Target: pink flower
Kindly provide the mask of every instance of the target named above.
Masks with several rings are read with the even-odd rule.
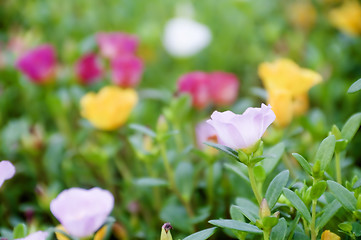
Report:
[[[46,240],[46,239],[48,235],[48,233],[43,231],[39,231],[35,232],[31,234],[24,238],[18,239],[14,239],[17,240]]]
[[[55,52],[54,48],[50,45],[41,45],[27,52],[23,55],[17,60],[16,67],[23,73],[32,81],[36,83],[44,83],[49,81],[53,79],[55,73],[56,61]]]
[[[210,77],[209,89],[211,97],[215,105],[220,106],[228,106],[230,105],[237,99],[239,87],[239,81],[235,75],[230,73],[222,72],[212,72],[209,77]]]
[[[102,68],[98,58],[97,57],[94,53],[88,53],[80,58],[75,67],[76,74],[83,84],[90,84],[97,80],[101,75],[102,73]]]
[[[261,108],[248,108],[243,114],[239,115],[234,113],[230,111],[226,111],[221,113],[216,111],[211,115],[211,119],[206,122],[210,124],[216,129],[219,142],[224,145],[234,149],[245,149],[252,146],[258,142],[268,127],[275,119],[275,114],[271,109],[271,105],[265,106],[267,105],[262,104]]]
[[[179,78],[178,83],[178,91],[181,93],[187,93],[191,95],[192,99],[192,103],[194,107],[198,109],[202,109],[209,105],[211,102],[211,97],[208,88],[209,80],[208,75],[207,73],[198,71],[199,72],[192,72],[184,75]]]
[[[120,56],[113,59],[111,63],[112,73],[112,79],[113,83],[121,87],[135,87],[139,83],[142,76],[143,70],[143,64],[142,60],[136,57],[137,56],[128,55],[126,56]]]
[[[99,33],[96,35],[96,39],[102,55],[107,58],[113,59],[114,58],[121,55],[133,55],[137,49],[138,45],[138,40],[136,36],[131,35],[119,32],[113,32],[109,33]]]
[[[13,177],[15,173],[15,168],[11,162],[5,160],[0,162],[0,187],[1,187],[5,180],[9,179]]]
[[[91,235],[102,226],[106,219],[113,209],[114,201],[113,195],[109,191],[98,188],[93,188],[88,190],[79,188],[70,188],[60,193],[50,204],[50,210],[70,235],[81,238],[82,237],[86,237]]]
[[[216,131],[214,127],[205,121],[198,124],[197,125],[195,131],[196,129],[196,135],[198,148],[203,149],[205,148],[205,146],[204,142],[210,141],[213,142],[217,142],[217,135]]]

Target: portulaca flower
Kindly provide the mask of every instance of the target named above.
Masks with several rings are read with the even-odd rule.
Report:
[[[79,188],[70,188],[60,193],[50,204],[50,209],[53,214],[70,235],[81,238],[82,237],[86,237],[91,235],[100,228],[113,209],[114,201],[113,195],[109,191],[98,188],[93,188],[88,190]]]
[[[196,54],[206,47],[210,42],[212,38],[212,35],[208,27],[191,19],[185,18],[175,18],[168,21],[165,28],[163,39],[163,44],[168,53],[176,57],[188,57]]]
[[[220,112],[216,111],[211,115],[211,119],[206,121],[216,129],[217,135],[219,143],[234,149],[245,149],[252,146],[258,142],[268,127],[276,118],[274,113],[271,109],[270,105],[266,106],[265,104],[262,104],[261,108],[248,108],[243,114],[239,115],[234,113],[230,111]]]
[[[24,238],[18,239],[14,239],[17,240],[46,240],[46,239],[48,235],[48,233],[43,231],[39,231],[35,232],[31,234]]]
[[[0,187],[1,187],[5,180],[9,179],[13,177],[15,173],[15,168],[11,162],[5,160],[0,162]]]

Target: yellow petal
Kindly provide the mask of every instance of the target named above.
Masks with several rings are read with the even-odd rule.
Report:
[[[105,238],[107,231],[107,226],[103,226],[100,230],[97,231],[94,237],[94,240],[103,240]]]
[[[351,35],[360,35],[361,33],[361,4],[356,1],[352,0],[350,1],[345,1],[343,5],[341,7],[333,9],[334,10],[330,11],[329,16],[331,23],[345,33]]]
[[[300,116],[304,114],[308,111],[309,105],[309,103],[308,94],[306,93],[296,96],[294,96],[293,101],[293,112],[295,116]]]
[[[333,233],[328,230],[326,230],[322,233],[321,238],[321,240],[340,240],[341,238],[337,235]]]
[[[55,233],[57,240],[70,240],[69,238],[62,234],[58,232],[55,232]],[[59,225],[55,228],[58,229],[62,231],[67,233],[67,232],[63,226],[61,225]]]
[[[259,65],[258,72],[260,77],[267,91],[280,90],[285,90],[290,91],[292,95],[297,95],[302,94],[306,92],[313,86],[322,81],[321,75],[316,72],[307,69],[301,68],[295,63],[289,59],[280,59],[270,63],[266,62]]]
[[[306,0],[298,0],[296,1],[292,1],[292,2],[288,8],[288,19],[289,17],[291,23],[296,27],[306,30],[308,30],[313,27],[314,24],[316,20],[317,13],[313,5],[310,1]]]
[[[81,115],[92,123],[96,128],[104,130],[113,130],[123,125],[127,120],[138,99],[137,94],[134,89],[122,89],[118,87],[114,86],[108,86],[101,89],[98,94],[89,93],[82,98],[80,103],[81,105]]]
[[[280,126],[283,127],[287,126],[291,121],[293,116],[293,109],[292,96],[290,92],[286,91],[279,90],[277,91],[278,90],[269,92],[269,97],[268,102],[272,107],[273,112],[275,113],[276,117],[275,123]]]

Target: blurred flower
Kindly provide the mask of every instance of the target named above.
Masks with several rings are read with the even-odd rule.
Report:
[[[349,1],[344,1],[344,2],[341,7],[331,10],[329,15],[331,23],[336,27],[345,33],[352,36],[360,35],[361,33],[361,6],[359,2],[355,0],[351,0]]]
[[[31,234],[24,238],[16,239],[14,240],[46,240],[46,239],[48,235],[48,233],[43,231],[38,231],[36,232],[35,232]]]
[[[77,76],[83,84],[90,84],[97,80],[102,74],[102,67],[100,62],[96,55],[93,53],[88,53],[80,58],[76,64],[75,69],[75,71]]]
[[[143,64],[142,60],[135,56],[129,55],[125,56],[120,56],[113,59],[111,63],[112,71],[112,79],[113,83],[119,86],[127,88],[128,87],[135,87],[139,82],[142,76],[143,70]]]
[[[260,139],[268,127],[276,118],[274,113],[271,109],[271,105],[267,106],[262,104],[261,108],[248,108],[243,114],[239,115],[234,113],[230,111],[222,112],[223,113],[216,111],[211,115],[211,119],[206,122],[214,127],[217,133],[219,143],[234,149],[246,149],[256,144]]]
[[[326,230],[322,233],[321,238],[321,240],[340,240],[341,238],[337,235],[333,233],[328,230]]]
[[[217,143],[218,142],[217,138],[217,134],[216,131],[213,126],[208,123],[205,121],[196,125],[196,135],[198,148],[203,149],[206,147],[204,143],[205,142],[213,142]]]
[[[195,108],[200,109],[204,108],[210,104],[211,102],[211,97],[209,91],[209,86],[208,88],[209,81],[208,74],[204,72],[192,72],[184,75],[179,78],[178,83],[178,91],[181,93],[188,93],[191,95],[192,99],[192,103]]]
[[[136,36],[123,33],[119,32],[112,32],[110,33],[98,33],[96,36],[96,40],[100,49],[101,54],[105,57],[112,59],[118,56],[125,55],[133,55],[137,49],[138,45],[138,40]]]
[[[258,73],[269,95],[268,97],[268,101],[271,105],[277,117],[276,120],[277,124],[281,126],[287,126],[291,121],[294,115],[299,115],[305,113],[308,108],[308,100],[307,93],[311,87],[322,81],[322,76],[319,74],[311,70],[301,68],[294,62],[288,59],[280,59],[272,63],[261,63],[258,69]]]
[[[67,231],[70,235],[81,238],[82,237],[86,237],[91,235],[102,226],[106,219],[113,209],[114,201],[113,195],[109,191],[98,188],[93,188],[88,190],[79,188],[70,188],[60,193],[50,204],[50,209],[53,214]]]
[[[311,1],[307,0],[296,0],[298,1],[293,1],[287,9],[288,17],[294,26],[304,30],[308,30],[312,28],[316,20],[317,14],[317,13]]]
[[[45,83],[52,80],[54,76],[55,72],[56,63],[55,52],[54,48],[50,45],[41,45],[29,51],[23,55],[17,60],[16,67],[23,73],[32,81],[36,83]]]
[[[168,21],[165,27],[163,39],[163,44],[168,53],[176,57],[188,57],[196,54],[206,47],[210,42],[212,38],[212,34],[207,26],[190,19],[184,18],[175,18]]]
[[[100,90],[98,94],[93,93],[89,93],[84,96],[81,100],[81,115],[88,120],[97,128],[104,130],[113,130],[119,127],[125,123],[128,118],[138,99],[137,94],[133,89],[122,89],[118,87],[114,86],[106,86]]]
[[[162,227],[160,240],[172,240],[172,236],[170,231],[172,228],[171,224],[169,223],[164,223]]]
[[[209,76],[210,80],[209,87],[211,97],[214,104],[218,106],[228,106],[230,105],[236,100],[238,96],[239,86],[239,81],[235,75],[230,73],[222,72],[212,72]]]
[[[15,168],[11,162],[5,160],[0,162],[0,188],[3,185],[4,181],[13,177],[15,173]]]

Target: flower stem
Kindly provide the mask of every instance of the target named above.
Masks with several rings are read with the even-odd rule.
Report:
[[[317,232],[315,224],[316,222],[316,214],[317,198],[316,200],[312,200],[312,218],[310,227],[311,231],[311,240],[316,240],[317,238]]]
[[[269,235],[270,235],[268,230],[263,230],[263,232],[264,240],[269,240]]]
[[[259,193],[255,178],[254,173],[254,165],[253,167],[250,163],[250,165],[248,165],[248,170],[249,178],[251,185],[253,191],[257,200],[259,205],[261,204],[262,200],[261,194]]]
[[[189,217],[192,218],[194,217],[194,213],[189,202],[188,200],[187,202],[179,191],[176,185],[173,171],[171,167],[167,156],[166,151],[165,143],[160,143],[160,150],[168,179],[170,186],[171,190],[174,192],[185,208]]]
[[[336,178],[338,183],[341,184],[342,184],[341,168],[340,157],[340,153],[341,152],[337,151],[335,153],[335,158],[336,174]]]
[[[213,164],[209,164],[208,166],[207,183],[207,189],[209,204],[211,206],[213,206],[214,192],[213,187],[214,183],[214,179],[213,178],[214,172],[213,168],[214,166]]]

